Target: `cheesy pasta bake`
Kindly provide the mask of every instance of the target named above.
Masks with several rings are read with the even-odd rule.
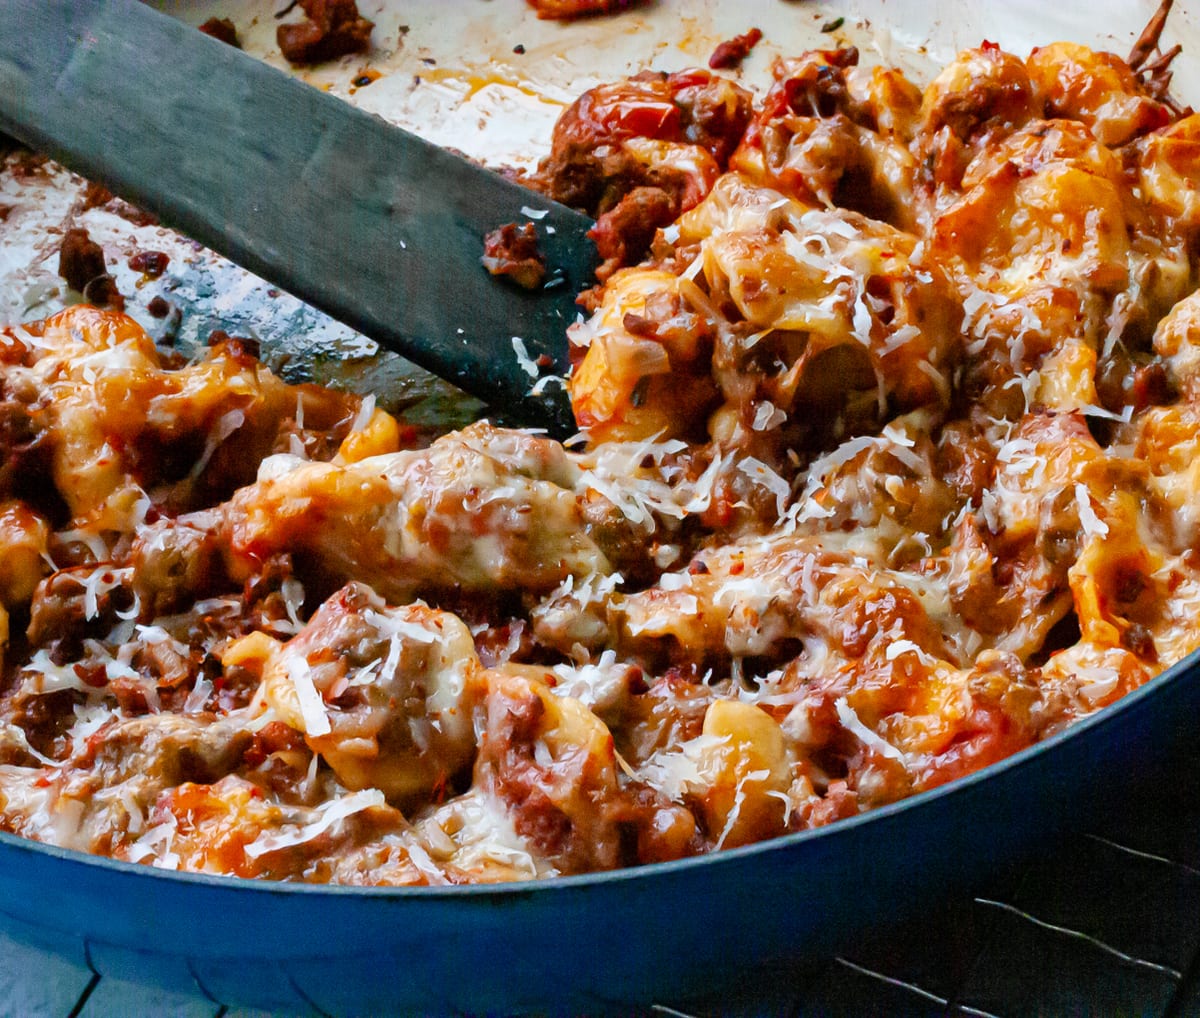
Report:
[[[709,70],[642,75],[587,91],[559,120],[550,154],[527,184],[594,215],[603,268],[570,335],[575,367],[567,382],[581,435],[570,443],[485,422],[435,437],[344,391],[285,383],[257,361],[251,343],[223,336],[192,362],[159,350],[131,317],[85,304],[0,332],[0,827],[28,838],[154,867],[294,881],[400,885],[509,881],[610,869],[717,851],[847,818],[980,769],[1110,704],[1200,646],[1200,294],[1200,118],[1168,95],[1169,61],[1150,40],[1128,60],[1063,42],[1017,57],[988,42],[961,54],[923,89],[890,67],[864,67],[850,48],[776,61],[773,86],[762,97]]]

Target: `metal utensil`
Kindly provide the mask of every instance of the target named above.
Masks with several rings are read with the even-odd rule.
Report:
[[[538,377],[567,373],[565,328],[576,318],[575,296],[590,280],[596,260],[588,218],[309,86],[134,0],[14,0],[0,5],[0,128],[159,215],[164,221],[521,421],[566,435],[575,427],[563,384],[552,378],[535,389]],[[490,276],[480,264],[485,233],[511,221],[533,222],[549,270],[548,283],[531,292]]]

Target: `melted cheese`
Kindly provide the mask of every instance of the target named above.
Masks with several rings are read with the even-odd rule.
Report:
[[[39,473],[0,490],[0,648],[13,683],[0,704],[0,821],[28,837],[161,867],[293,880],[428,884],[534,879],[716,851],[870,809],[988,764],[1106,706],[1200,645],[1200,447],[1200,301],[1193,295],[1200,226],[1195,115],[1178,119],[1118,59],[1059,43],[1022,60],[988,46],[962,54],[923,92],[896,71],[856,69],[849,53],[817,53],[777,64],[776,81],[740,137],[700,142],[716,122],[701,102],[675,137],[667,82],[605,85],[597,95],[624,118],[616,148],[604,125],[569,116],[557,152],[604,194],[634,180],[683,214],[656,235],[646,262],[614,271],[569,333],[577,365],[566,379],[543,376],[518,335],[511,353],[536,390],[555,380],[567,385],[582,433],[570,444],[484,422],[428,440],[366,399],[282,382],[233,342],[176,367],[129,318],[84,307],[0,335],[1,460]],[[8,619],[28,619],[28,640],[8,639]]]

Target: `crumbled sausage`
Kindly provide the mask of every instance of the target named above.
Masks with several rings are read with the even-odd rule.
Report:
[[[188,599],[213,588],[220,577],[219,553],[212,535],[204,530],[167,520],[161,520],[145,528],[133,545],[130,557],[134,568],[134,587],[141,604],[156,615],[174,610],[186,604]]]
[[[634,264],[645,255],[658,227],[666,225],[702,200],[726,165],[751,119],[750,93],[728,79],[699,69],[671,75],[647,72],[616,84],[599,86],[582,95],[557,122],[550,155],[542,161],[529,184],[558,201],[582,209],[599,220],[594,235],[605,263],[597,277],[603,281],[620,266]],[[645,160],[646,143],[657,154],[654,160]]]
[[[252,337],[237,337],[231,336],[223,329],[214,329],[209,335],[206,341],[206,345],[213,347],[223,346],[229,355],[236,358],[245,358],[258,359],[261,354],[260,342]]]

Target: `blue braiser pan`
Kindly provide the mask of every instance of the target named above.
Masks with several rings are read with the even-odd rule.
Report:
[[[717,991],[750,965],[832,955],[868,927],[914,915],[1120,801],[1180,740],[1194,733],[1200,697],[1200,656],[1193,655],[1109,707],[1035,746],[950,784],[830,826],[712,855],[619,871],[516,884],[434,888],[360,888],[290,884],[168,872],[76,853],[0,834],[0,923],[10,935],[89,965],[101,975],[205,994],[222,1003],[334,1014],[591,1013],[610,1008]]]

